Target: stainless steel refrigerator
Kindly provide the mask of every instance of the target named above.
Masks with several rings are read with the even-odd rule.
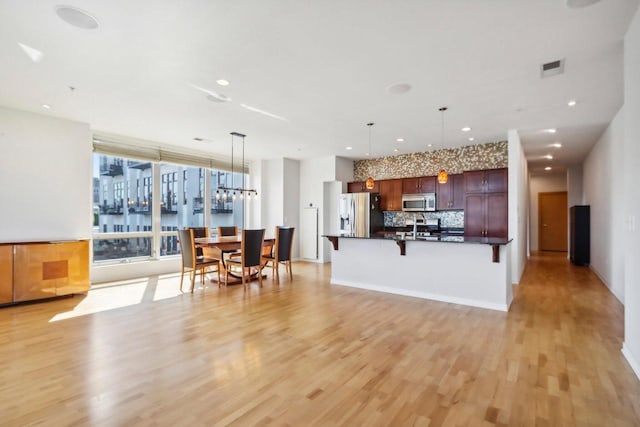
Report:
[[[356,237],[369,237],[377,231],[383,230],[384,224],[384,218],[383,213],[380,209],[380,197],[378,193],[365,193],[349,193],[339,195],[338,206],[338,229],[340,234]]]

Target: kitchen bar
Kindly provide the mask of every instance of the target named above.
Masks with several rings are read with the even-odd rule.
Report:
[[[348,235],[325,235],[333,243],[331,279],[331,284],[347,286],[502,311],[508,311],[513,297],[510,281],[508,239],[441,235],[417,239],[389,234],[374,234],[369,237],[356,237]]]

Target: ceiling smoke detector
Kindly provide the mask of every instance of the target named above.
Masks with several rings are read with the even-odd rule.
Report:
[[[564,72],[565,59],[556,60],[542,64],[541,67],[541,78],[545,78],[565,73]]]
[[[98,20],[93,16],[87,12],[73,6],[65,5],[58,5],[54,7],[55,12],[59,18],[71,25],[83,29],[96,29],[99,25]]]

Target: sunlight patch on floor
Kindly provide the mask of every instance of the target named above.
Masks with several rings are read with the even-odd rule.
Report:
[[[179,289],[180,275],[168,274],[147,278],[103,283],[93,286],[84,298],[70,311],[56,314],[49,322],[53,322],[134,305],[144,302],[155,302],[183,295]],[[189,286],[188,279],[185,279],[185,286]]]

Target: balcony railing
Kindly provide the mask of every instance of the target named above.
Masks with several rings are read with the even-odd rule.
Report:
[[[127,204],[128,204],[128,212],[131,214],[136,214],[151,215],[152,211],[152,201],[150,197],[148,201],[147,199],[141,200],[129,200]]]
[[[152,166],[151,162],[146,162],[129,160],[127,164],[129,168],[137,169],[142,170],[148,169]]]
[[[100,164],[100,175],[105,176],[116,176],[123,175],[123,166],[121,162],[104,162]]]
[[[124,212],[123,204],[124,203],[120,202],[119,203],[115,203],[111,204],[103,203],[100,207],[99,209],[101,214],[110,215],[122,215]]]

